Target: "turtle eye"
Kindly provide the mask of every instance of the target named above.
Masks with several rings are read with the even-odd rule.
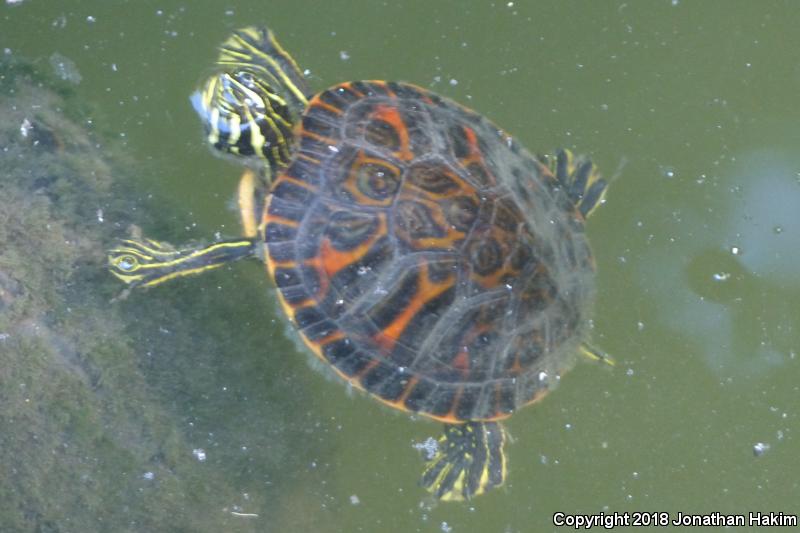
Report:
[[[139,263],[136,257],[131,255],[123,255],[115,260],[115,266],[121,270],[127,272],[129,272],[138,269]]]
[[[246,71],[239,71],[234,74],[234,77],[238,79],[243,85],[249,88],[254,88],[255,84],[254,78],[252,74]]]

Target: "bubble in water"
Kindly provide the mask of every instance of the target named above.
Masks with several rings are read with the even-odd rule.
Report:
[[[713,279],[716,281],[726,281],[731,278],[731,274],[726,272],[721,272],[713,274]]]
[[[754,456],[759,457],[766,453],[771,447],[768,443],[758,442],[753,447],[753,452]]]
[[[350,59],[350,54],[346,51],[340,51],[339,54],[339,56],[342,61],[346,61]]]
[[[206,453],[202,448],[195,448],[197,449],[193,449],[192,453],[195,458],[200,462],[204,462],[207,458]]]
[[[735,245],[734,245],[730,247],[730,253],[737,256],[741,254],[741,248]]]

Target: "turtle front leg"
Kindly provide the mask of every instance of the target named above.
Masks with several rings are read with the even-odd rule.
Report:
[[[268,186],[269,178],[269,169],[255,170],[248,167],[243,173],[240,179],[237,194],[237,200],[239,208],[244,237],[249,238],[257,238],[259,233],[259,228],[263,212],[264,200]]]
[[[117,246],[108,251],[108,267],[111,273],[126,284],[129,288],[154,286],[174,278],[197,274],[240,259],[254,256],[259,243],[256,239],[248,238],[216,242],[206,246],[176,249],[169,244],[145,238],[121,240]]]
[[[444,435],[440,437],[436,453],[426,464],[420,483],[438,498],[445,501],[458,501],[467,500],[503,484],[506,476],[506,459],[504,451],[506,436],[504,428],[497,422],[468,422],[463,424],[447,424],[444,428]]]

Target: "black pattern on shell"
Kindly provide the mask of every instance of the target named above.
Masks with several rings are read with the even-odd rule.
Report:
[[[449,421],[496,419],[544,394],[570,365],[586,330],[586,312],[593,295],[591,254],[582,227],[582,217],[548,169],[486,119],[451,101],[420,88],[397,82],[352,82],[323,91],[311,103],[304,117],[294,161],[276,180],[265,228],[269,261],[286,306],[308,343],[345,378],[395,406]],[[304,130],[329,139],[327,145]]]

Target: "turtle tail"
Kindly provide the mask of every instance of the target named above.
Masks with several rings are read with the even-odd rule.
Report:
[[[608,183],[600,175],[596,167],[587,156],[575,156],[571,151],[562,149],[557,151],[555,161],[550,161],[550,167],[556,177],[566,189],[567,194],[584,218],[588,217],[601,202],[605,193]]]
[[[503,448],[506,440],[505,430],[498,422],[469,422],[462,424],[449,424],[444,426],[444,435],[439,439],[437,450],[427,463],[420,481],[421,485],[438,498],[445,501],[458,501],[467,500],[503,484],[506,476],[506,459]]]

